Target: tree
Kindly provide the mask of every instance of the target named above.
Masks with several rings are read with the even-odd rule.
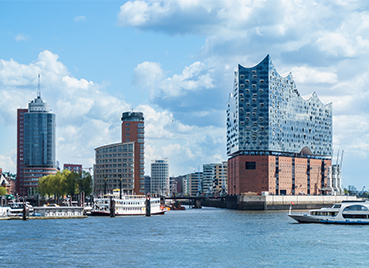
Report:
[[[54,191],[54,188],[52,180],[54,175],[49,175],[39,178],[39,179],[38,185],[40,194],[42,196],[48,195],[46,196],[51,197]]]
[[[89,196],[92,192],[91,183],[92,185],[92,177],[90,173],[83,171],[82,176],[82,178],[79,178],[77,181],[79,187],[79,191],[81,192],[85,192],[85,196]]]
[[[0,186],[0,196],[3,196],[7,194],[7,191],[5,187]]]
[[[71,171],[65,169],[63,172],[65,176],[65,189],[67,194],[71,196],[72,196],[76,193],[78,185],[77,182],[78,173],[73,172],[69,172]]]

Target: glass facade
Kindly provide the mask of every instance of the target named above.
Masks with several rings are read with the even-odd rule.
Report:
[[[332,107],[331,103],[325,105],[320,101],[315,92],[308,98],[301,97],[297,89],[291,73],[285,77],[280,76],[273,65],[268,54],[264,60],[254,67],[246,68],[240,65],[235,73],[234,88],[229,97],[227,113],[227,156],[234,156],[240,154],[269,154],[273,153],[290,155],[295,154],[311,155],[321,157],[329,157],[332,153]]]
[[[24,113],[24,165],[28,167],[33,167],[37,166],[44,167],[50,167],[54,168],[56,161],[55,157],[56,145],[55,143],[56,137],[55,129],[56,125],[56,116],[51,112],[47,103],[43,102],[42,98],[39,95],[37,98],[29,103],[28,113]]]

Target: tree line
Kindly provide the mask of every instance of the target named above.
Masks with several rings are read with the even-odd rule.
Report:
[[[91,183],[92,185],[92,178],[90,173],[84,171],[81,173],[72,172],[66,169],[65,168],[62,172],[58,171],[53,175],[49,175],[39,178],[38,186],[40,195],[44,197],[47,195],[49,197],[53,196],[56,198],[62,197],[66,195],[72,196],[77,193],[84,192],[87,197],[92,193]]]

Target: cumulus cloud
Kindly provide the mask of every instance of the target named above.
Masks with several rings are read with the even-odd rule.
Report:
[[[176,97],[185,95],[190,91],[199,91],[205,89],[214,88],[214,81],[212,77],[212,70],[208,68],[203,62],[197,62],[185,67],[181,74],[166,78],[164,72],[161,68],[160,64],[152,62],[145,62],[138,65],[135,69],[134,81],[136,85],[141,86],[149,90],[152,97],[159,95],[163,97],[169,97],[173,96]]]
[[[134,76],[134,84],[137,86],[145,87],[146,88],[151,88],[155,87],[156,83],[161,80],[165,77],[164,71],[162,69],[160,64],[155,62],[149,62],[145,61],[145,62],[138,64],[136,68],[133,70],[135,71]]]
[[[317,83],[322,83],[333,84],[337,83],[338,79],[337,75],[334,71],[330,71],[322,69],[317,68],[313,68],[305,66],[300,66],[302,67],[295,67],[291,69],[292,73],[295,78],[295,82],[299,84],[300,83],[312,84]]]

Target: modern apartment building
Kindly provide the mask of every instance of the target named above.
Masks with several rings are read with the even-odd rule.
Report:
[[[151,165],[151,176],[150,193],[154,194],[163,195],[169,195],[170,193],[170,188],[169,167],[169,161],[166,157],[166,159],[158,160],[152,160]]]
[[[205,164],[203,166],[202,193],[203,193],[210,196],[219,195],[220,193],[224,193],[225,194],[227,190],[227,162],[221,162],[223,163],[219,163]]]
[[[202,186],[203,172],[193,172],[195,173],[187,174],[186,177],[184,181],[184,194],[186,195],[193,196],[197,196],[202,194]]]
[[[52,113],[49,106],[41,97],[41,93],[39,91],[37,97],[28,104],[28,109],[18,109],[17,114],[17,181],[16,190],[19,195],[26,196],[31,196],[36,194],[38,185],[38,178],[51,174],[55,174],[57,170],[55,156],[56,152],[55,139],[56,134],[55,129],[56,124],[55,121],[56,117],[54,113]]]
[[[144,117],[142,112],[124,112],[121,117],[122,123],[121,127],[122,135],[122,143],[129,142],[134,142],[134,194],[144,194],[144,184],[145,186],[144,177],[144,141]]]
[[[283,77],[277,72],[268,54],[257,66],[249,68],[238,65],[238,69],[235,73],[233,91],[229,97],[227,113],[227,141],[228,167],[228,194],[234,194],[238,195],[245,192],[253,192],[275,194],[326,194],[332,191],[328,178],[331,166],[332,144],[332,104],[323,104],[314,92],[311,96],[303,98],[297,90],[292,74]]]

